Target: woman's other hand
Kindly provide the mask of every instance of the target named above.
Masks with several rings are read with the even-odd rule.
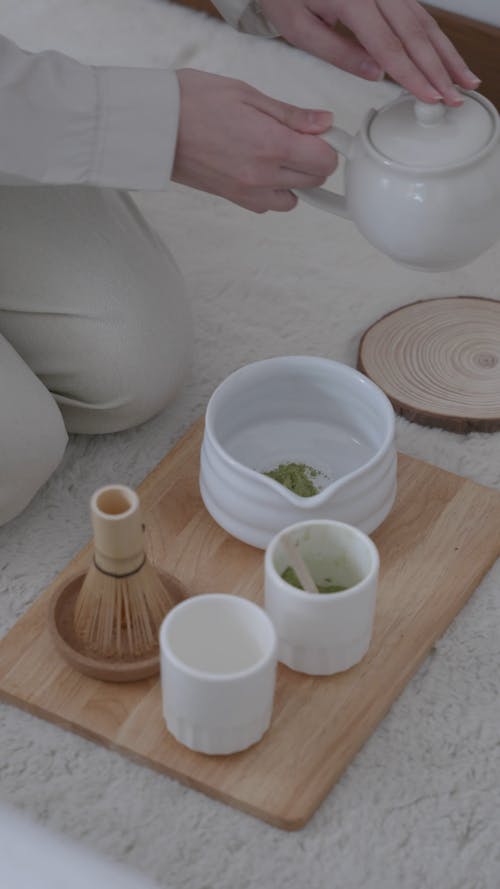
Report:
[[[265,17],[289,43],[354,74],[369,80],[378,80],[385,72],[395,81],[423,101],[434,102],[441,100],[450,105],[459,105],[463,100],[454,83],[466,89],[475,89],[481,81],[468,68],[464,60],[430,14],[415,0],[261,0],[260,7]],[[355,40],[337,33],[332,29],[339,21],[354,34]]]

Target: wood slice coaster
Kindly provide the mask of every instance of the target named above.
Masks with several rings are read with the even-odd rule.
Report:
[[[385,392],[397,413],[421,425],[441,427],[457,433],[475,431],[492,432],[500,429],[500,301],[480,297],[464,296],[429,299],[406,305],[383,316],[364,333],[359,346],[358,368]]]

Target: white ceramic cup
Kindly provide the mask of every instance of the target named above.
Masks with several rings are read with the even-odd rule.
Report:
[[[267,547],[265,557],[265,608],[274,623],[278,638],[278,660],[294,670],[312,675],[329,675],[349,669],[361,660],[368,650],[371,638],[375,610],[379,568],[379,555],[375,544],[365,533],[350,525],[332,520],[312,520],[295,524],[278,533]],[[280,576],[290,564],[282,541],[285,534],[297,546],[317,585],[325,585],[330,582],[347,588],[337,593],[310,593],[294,587]]]
[[[168,729],[178,741],[193,750],[209,754],[229,754],[245,749],[259,741],[270,725],[274,696],[277,658],[277,639],[273,624],[263,609],[254,603],[237,596],[214,593],[192,597],[175,606],[166,617],[160,629],[161,677],[164,718]]]

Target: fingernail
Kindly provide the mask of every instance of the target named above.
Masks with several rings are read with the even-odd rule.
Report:
[[[384,76],[384,72],[376,62],[372,61],[363,61],[360,66],[360,74],[363,78],[371,80],[380,80]]]
[[[317,127],[322,127],[326,128],[332,125],[332,116],[331,112],[325,111],[307,111],[307,121],[309,125]]]
[[[476,87],[481,83],[481,79],[468,68],[464,70],[464,75],[471,84]]]
[[[464,96],[457,90],[453,87],[452,87],[446,91],[445,96],[446,100],[451,103],[455,105],[462,104],[464,100]]]
[[[431,90],[429,93],[429,100],[432,101],[439,102],[437,101],[442,101],[444,97],[442,94],[435,90]]]

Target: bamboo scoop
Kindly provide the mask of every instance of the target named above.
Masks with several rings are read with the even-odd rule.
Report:
[[[167,613],[179,600],[177,593],[166,584],[146,556],[144,545],[144,531],[138,495],[130,488],[123,485],[112,485],[98,489],[91,498],[90,508],[94,537],[94,560],[83,582],[75,605],[74,630],[85,650],[107,658],[121,658],[140,657],[158,650],[158,633],[161,622]]]
[[[297,544],[293,543],[288,535],[284,535],[281,540],[283,546],[291,566],[295,572],[302,586],[304,591],[312,593],[319,593],[318,589],[306,563],[302,557]]]

